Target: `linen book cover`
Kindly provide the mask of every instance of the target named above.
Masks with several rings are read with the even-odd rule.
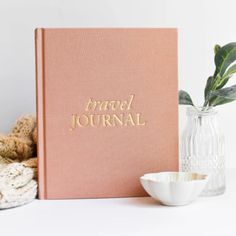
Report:
[[[178,169],[178,100],[177,77],[177,29],[159,29],[153,28],[139,29],[46,29],[36,29],[36,61],[37,95],[39,182],[39,199],[93,198],[147,196],[139,183],[139,177],[148,172],[173,171]]]

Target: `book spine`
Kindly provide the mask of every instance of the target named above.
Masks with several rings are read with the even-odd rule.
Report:
[[[46,159],[45,152],[45,131],[44,106],[44,98],[45,100],[44,91],[44,74],[45,76],[44,69],[44,29],[40,28],[35,30],[35,51],[36,59],[35,57],[36,65],[36,109],[37,115],[38,137],[37,151],[38,161],[38,185],[39,199],[46,199],[46,164],[45,157]]]

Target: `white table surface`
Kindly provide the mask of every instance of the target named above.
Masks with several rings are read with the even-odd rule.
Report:
[[[179,207],[168,207],[160,205],[152,199],[148,197],[144,198],[101,199],[77,200],[68,200],[44,201],[36,200],[29,204],[21,207],[0,211],[0,235],[9,236],[14,235],[28,235],[32,236],[45,235],[62,235],[69,236],[73,235],[84,236],[111,236],[115,235],[120,236],[140,236],[163,236],[175,235],[202,236],[231,236],[236,235],[236,170],[231,170],[227,172],[227,192],[223,195],[214,197],[200,198],[195,202],[190,205]]]

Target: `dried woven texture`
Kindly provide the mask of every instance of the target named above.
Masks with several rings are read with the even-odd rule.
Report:
[[[37,193],[37,159],[38,158],[34,157],[36,152],[37,132],[36,121],[35,117],[29,115],[25,115],[18,119],[12,129],[11,133],[7,135],[0,135],[0,209],[14,207],[22,205],[32,201],[36,197]]]
[[[3,209],[15,207],[23,205],[29,203],[35,199],[37,194],[37,182],[34,180],[32,180],[24,186],[20,188],[16,189],[4,190],[0,192],[0,209]]]
[[[38,138],[37,139],[38,135],[37,137],[38,134],[37,129],[37,125],[34,130],[32,135],[33,141],[36,145],[37,144]]]
[[[36,145],[37,137],[36,118],[30,115],[25,115],[18,119],[12,129],[11,133],[7,135],[0,135],[0,155],[4,158],[9,158],[16,161],[21,161],[26,160],[34,156],[36,152]]]
[[[32,168],[26,167],[21,163],[16,163],[6,164],[2,163],[4,164],[0,164],[0,208],[6,208],[13,207],[25,204],[32,201],[36,197],[37,193],[37,182],[33,178],[34,174]]]
[[[25,185],[31,180],[33,179],[33,171],[29,168],[23,166],[25,165],[18,163],[11,163],[13,164],[8,164],[3,167],[0,171],[0,190],[14,188],[19,188]]]
[[[13,163],[14,161],[12,159],[4,157],[4,159],[1,155],[0,158],[0,168],[1,170],[1,166],[7,164]]]
[[[36,126],[36,118],[33,116],[29,115],[25,115],[25,116],[20,117],[16,122],[12,129],[11,134],[12,135],[16,137],[20,137],[27,138],[33,141],[33,132]]]
[[[0,139],[0,155],[5,158],[9,158],[13,160],[18,160],[20,161],[25,160],[31,157],[33,157],[32,156],[34,152],[34,148],[32,144],[32,141],[28,139],[21,138],[10,136],[1,136]]]

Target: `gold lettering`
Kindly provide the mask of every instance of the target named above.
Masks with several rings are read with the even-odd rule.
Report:
[[[89,123],[89,118],[85,115],[80,116],[76,115],[72,115],[72,121],[70,131],[72,131],[79,126],[82,127],[87,126],[90,122]],[[85,121],[82,121],[83,120]]]
[[[80,116],[77,116],[76,118],[76,122],[80,127],[84,127],[88,125],[89,124],[89,120],[88,116],[84,115]]]
[[[130,95],[130,99],[127,107],[127,110],[130,110],[131,108],[132,102],[134,98],[134,95]]]
[[[104,111],[108,110],[108,107],[109,101],[105,101],[101,102],[101,103],[99,107],[100,112],[102,110],[106,110]]]
[[[120,110],[125,110],[127,105],[127,101],[122,101],[124,102],[121,102],[120,106]]]
[[[113,126],[118,126],[116,125],[117,123],[115,122],[118,122],[120,126],[123,126],[123,118],[124,114],[120,114],[120,117],[117,116],[119,115],[113,114]]]
[[[72,131],[78,127],[84,127],[88,126],[93,127],[104,127],[127,126],[145,126],[146,122],[143,118],[141,113],[122,113],[120,114],[116,112],[116,114],[84,114],[80,115],[72,114],[71,125],[70,130]],[[96,101],[89,97],[88,103],[86,104],[85,111],[89,112],[94,111],[115,111],[119,110],[123,111],[127,111],[132,109],[132,105],[135,95],[131,94],[127,100],[114,100]]]
[[[129,113],[125,121],[124,125],[126,126],[130,125],[135,126],[135,123],[131,113]]]
[[[146,125],[146,121],[141,122],[141,114],[139,113],[136,114],[137,118],[137,125],[141,126],[145,126]]]
[[[96,101],[93,101],[92,98],[90,98],[87,105],[85,109],[85,111],[93,110],[93,112],[96,108]]]
[[[90,120],[89,118],[90,124],[93,128],[94,126],[95,128],[94,119],[94,114],[92,114],[89,116]]]
[[[116,110],[117,108],[118,106],[119,108],[120,102],[121,101],[110,101],[109,106],[110,104],[110,108],[113,110]]]
[[[76,119],[76,115],[73,115],[72,113],[72,121],[70,131],[73,131],[77,126]]]
[[[103,126],[112,126],[112,124],[110,122],[111,118],[109,114],[104,114],[103,116],[102,114],[103,120]]]

